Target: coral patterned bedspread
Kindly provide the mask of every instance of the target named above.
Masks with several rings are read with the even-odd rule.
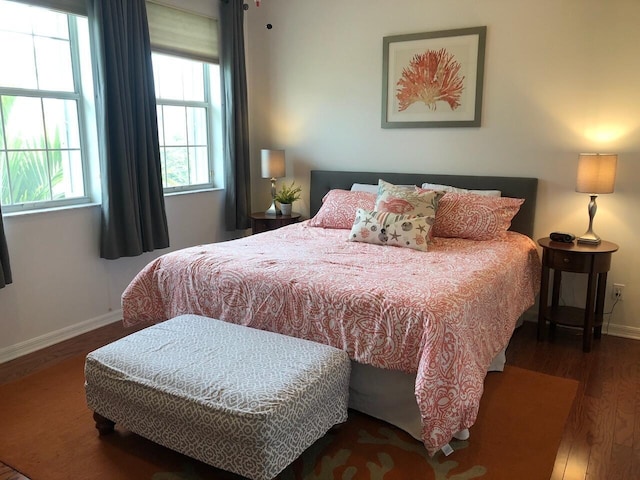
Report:
[[[183,314],[192,313],[328,344],[347,351],[352,359],[365,364],[417,374],[415,392],[423,423],[423,442],[431,455],[447,443],[455,432],[472,426],[477,415],[485,374],[494,356],[507,345],[519,316],[534,303],[540,276],[540,261],[534,242],[526,236],[510,232],[498,240],[484,241],[436,238],[428,252],[345,241],[350,231],[311,227],[302,223],[232,241],[189,248],[166,254],[147,265],[124,291],[122,300],[125,325],[163,321]]]

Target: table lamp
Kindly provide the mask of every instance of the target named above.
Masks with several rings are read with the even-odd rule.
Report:
[[[262,178],[270,178],[271,182],[271,192],[272,202],[270,207],[266,210],[265,214],[270,215],[278,215],[280,212],[275,203],[276,188],[275,186],[276,178],[280,178],[285,176],[285,154],[284,150],[261,149],[261,168]]]
[[[576,187],[576,192],[586,193],[590,193],[590,201],[588,205],[589,219],[589,224],[588,229],[577,241],[582,244],[599,245],[601,241],[600,237],[593,230],[593,222],[597,209],[596,199],[598,194],[613,193],[616,174],[617,158],[617,154],[582,153],[579,158]]]

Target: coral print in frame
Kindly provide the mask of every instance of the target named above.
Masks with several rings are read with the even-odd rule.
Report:
[[[461,127],[480,127],[482,100],[486,27],[469,28],[383,37],[383,83],[382,128]]]

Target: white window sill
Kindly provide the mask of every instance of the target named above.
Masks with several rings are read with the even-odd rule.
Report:
[[[15,217],[38,214],[43,214],[52,212],[56,212],[86,208],[100,207],[101,203],[83,203],[81,204],[71,205],[56,207],[36,209],[27,209],[19,211],[5,212],[3,210],[3,217]]]
[[[207,192],[220,191],[224,190],[223,188],[215,187],[207,187],[209,188],[205,188],[193,190],[181,190],[169,192],[164,194],[165,197],[168,197],[188,194],[192,194],[203,193]]]
[[[16,217],[28,215],[41,214],[87,208],[100,207],[102,203],[95,202],[87,203],[47,208],[35,209],[27,209],[18,211],[6,212],[3,211],[2,216],[5,218]],[[214,186],[213,188],[209,188],[194,190],[188,190],[172,192],[164,194],[165,197],[177,196],[217,191],[221,191],[225,189]]]

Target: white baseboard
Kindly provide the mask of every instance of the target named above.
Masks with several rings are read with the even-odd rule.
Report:
[[[621,325],[611,324],[607,326],[606,323],[603,326],[603,334],[614,336],[627,338],[631,339],[640,340],[640,328]]]
[[[99,316],[65,328],[34,338],[25,341],[5,348],[0,348],[0,364],[52,345],[115,322],[121,321],[122,317],[122,310],[118,309],[107,314]]]
[[[640,328],[622,325],[612,324],[607,325],[605,321],[602,327],[602,334],[605,335],[615,336],[637,340],[640,340]],[[525,311],[524,320],[528,322],[537,323],[537,318],[531,315],[527,315],[528,312]]]

